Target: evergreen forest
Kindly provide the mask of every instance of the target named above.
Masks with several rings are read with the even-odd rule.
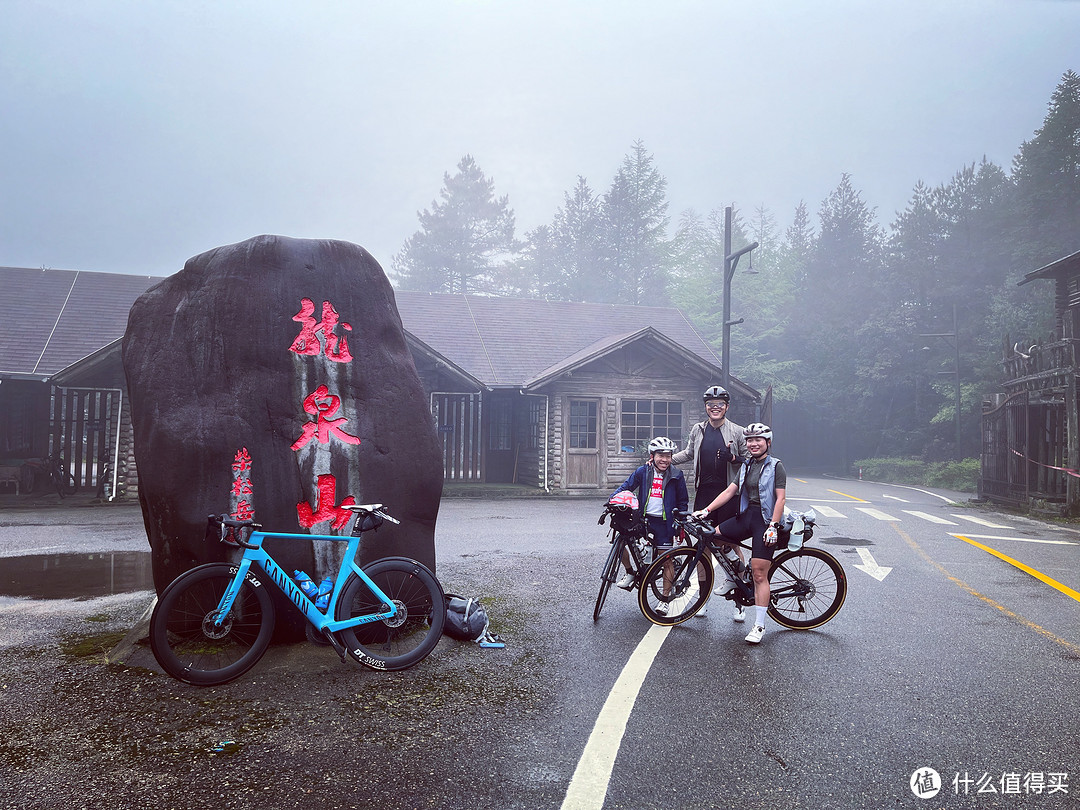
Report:
[[[843,434],[861,457],[903,457],[931,461],[978,456],[981,402],[998,389],[1003,354],[1054,339],[1053,288],[1045,280],[1018,287],[1025,274],[1080,249],[1080,76],[1068,70],[1052,93],[1044,119],[1005,168],[983,159],[958,168],[950,181],[932,188],[917,180],[905,209],[892,222],[882,223],[849,174],[814,209],[804,202],[781,220],[769,209],[741,210],[735,201],[718,200],[716,210],[670,214],[665,176],[644,143],[634,142],[606,188],[596,188],[580,176],[548,223],[518,235],[513,210],[471,155],[463,156],[429,208],[419,212],[419,227],[393,259],[390,276],[403,289],[563,300],[673,306],[682,309],[720,353],[725,206],[734,206],[732,250],[756,241],[760,246],[740,264],[733,283],[732,314],[745,320],[732,329],[732,374],[783,403],[797,403],[813,412],[824,430]],[[957,388],[960,402],[959,443],[955,428]]]

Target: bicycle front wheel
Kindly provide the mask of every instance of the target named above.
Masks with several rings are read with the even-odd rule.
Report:
[[[236,567],[225,563],[212,563],[187,571],[168,586],[162,594],[151,617],[150,634],[151,647],[157,661],[169,675],[187,683],[203,686],[225,683],[245,673],[260,659],[269,644],[274,625],[274,610],[265,586],[250,572],[243,583],[231,609],[224,621],[218,624],[214,621],[219,603],[235,576]]]
[[[442,633],[446,612],[445,599],[441,585],[429,569],[417,561],[404,558],[387,558],[364,568],[366,574],[394,603],[399,612],[394,617],[344,629],[338,633],[351,656],[361,664],[378,670],[399,670],[412,666],[428,655],[437,644]],[[361,578],[353,573],[346,582],[336,612],[336,619],[343,620],[384,612],[385,608]]]
[[[695,614],[707,601],[712,591],[713,571],[705,556],[701,559],[706,563],[699,568],[704,580],[699,581],[695,565],[696,549],[683,547],[662,554],[647,568],[640,583],[639,596],[639,607],[646,618],[658,625],[669,626],[681,623]]]
[[[66,496],[72,495],[78,490],[78,485],[74,476],[67,468],[65,464],[61,464],[54,472],[54,479],[55,485],[58,495],[62,498]]]
[[[811,629],[826,623],[840,610],[846,597],[846,576],[840,563],[830,554],[818,548],[804,548],[799,551],[783,553],[775,558],[768,573],[770,584],[770,603],[767,614],[779,624],[792,629]]]
[[[601,576],[601,582],[593,613],[593,621],[598,620],[611,585],[616,581],[621,553],[624,543],[620,534],[614,539]]]

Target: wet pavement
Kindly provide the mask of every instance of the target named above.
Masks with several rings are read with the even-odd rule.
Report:
[[[496,651],[444,638],[430,657],[404,672],[380,673],[341,663],[332,650],[301,644],[272,647],[251,671],[229,685],[190,687],[163,675],[138,631],[153,597],[150,590],[71,598],[91,577],[70,585],[67,599],[0,596],[0,810],[50,808],[383,808],[387,810],[554,810],[562,805],[583,750],[619,676],[649,628],[630,593],[612,590],[600,621],[591,618],[599,568],[609,547],[598,517],[602,500],[531,499],[444,501],[437,534],[437,573],[446,591],[481,597],[507,647]],[[1075,807],[1080,755],[1075,733],[1080,655],[1080,602],[966,541],[959,526],[1075,589],[1080,536],[1063,528],[940,502],[919,491],[872,489],[869,485],[808,480],[794,494],[830,506],[837,516],[821,524],[817,543],[844,561],[851,590],[837,619],[808,632],[770,628],[762,645],[746,645],[725,601],[710,601],[708,615],[671,630],[633,709],[602,806],[606,810],[923,807],[1048,808]],[[16,559],[147,553],[140,512],[134,505],[0,510],[0,573]],[[1072,793],[1002,795],[1011,774],[1069,783]],[[935,766],[946,782],[936,803],[916,798],[908,779]],[[880,580],[866,573],[862,550],[891,572]],[[997,780],[999,793],[973,794],[983,776]],[[973,795],[957,795],[958,785],[970,776]],[[891,511],[893,523],[884,519],[867,505]]]

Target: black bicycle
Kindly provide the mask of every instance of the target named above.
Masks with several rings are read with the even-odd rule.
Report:
[[[640,584],[643,574],[651,559],[651,554],[645,520],[629,505],[607,503],[597,523],[602,526],[607,520],[610,524],[611,548],[601,573],[601,582],[593,613],[594,621],[598,620],[610,588],[621,576],[623,552],[627,551],[631,564],[631,572],[634,582],[628,590],[632,590]]]
[[[748,551],[752,550],[748,542],[721,542],[712,524],[688,514],[675,514],[675,524],[696,540],[691,546],[676,548],[658,558],[645,570],[640,583],[639,604],[644,615],[655,624],[669,626],[684,622],[700,610],[713,592],[714,570],[705,553],[711,551],[720,568],[736,586],[723,597],[742,606],[754,605],[754,585],[747,568],[737,569],[722,551],[736,545]],[[840,562],[823,550],[804,546],[813,535],[814,519],[812,511],[796,515],[791,529],[781,529],[776,555],[768,572],[771,596],[767,614],[778,624],[791,629],[809,629],[821,626],[835,616],[845,602],[847,587],[846,576]]]
[[[46,478],[61,498],[75,493],[78,489],[78,481],[72,473],[66,460],[56,455],[51,455],[46,458],[26,460],[25,464],[28,472],[29,484],[25,489],[29,492],[37,491]]]

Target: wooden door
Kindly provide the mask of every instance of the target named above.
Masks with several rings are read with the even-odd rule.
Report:
[[[600,484],[601,452],[600,405],[599,399],[584,399],[570,398],[567,404],[567,419],[565,431],[565,487],[570,488],[598,488]]]

